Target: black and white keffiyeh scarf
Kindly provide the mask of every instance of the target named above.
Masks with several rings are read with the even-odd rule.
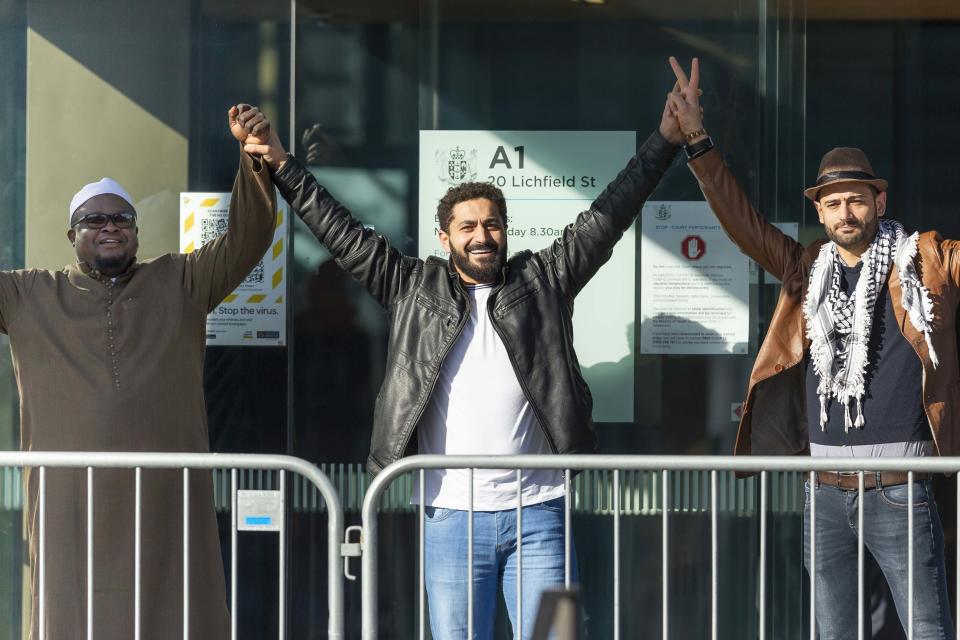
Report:
[[[810,349],[811,361],[819,380],[817,391],[820,401],[820,425],[823,430],[828,420],[827,406],[831,396],[845,406],[845,433],[853,426],[861,429],[865,424],[862,407],[869,354],[868,346],[871,334],[877,295],[887,281],[892,263],[897,265],[902,293],[902,305],[913,326],[924,335],[932,364],[936,368],[938,360],[931,341],[933,315],[931,298],[919,279],[914,261],[917,251],[918,233],[907,236],[902,225],[896,221],[883,219],[871,245],[861,258],[863,265],[860,277],[852,296],[841,289],[842,263],[835,243],[831,241],[822,246],[811,270],[808,290],[803,306],[807,336],[812,342]],[[850,402],[853,398],[857,402],[857,419],[851,421]]]

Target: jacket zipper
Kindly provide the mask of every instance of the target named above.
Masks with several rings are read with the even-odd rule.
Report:
[[[554,454],[559,454],[558,449],[553,439],[545,427],[543,417],[537,405],[532,401],[531,396],[525,382],[520,374],[511,348],[504,336],[496,321],[496,317],[491,308],[496,296],[505,285],[505,280],[491,295],[488,301],[488,307],[487,312],[489,315],[491,323],[505,347],[516,378],[522,390],[525,397],[533,410],[540,428],[549,446]]]
[[[414,420],[410,423],[411,425],[402,441],[402,445],[399,450],[394,452],[394,457],[398,460],[406,449],[414,431],[420,420],[433,393],[437,381],[439,377],[441,367],[450,350],[459,338],[466,323],[466,319],[469,315],[471,304],[469,297],[463,291],[467,304],[467,313],[461,321],[458,326],[455,333],[441,354],[436,372],[430,383],[429,392],[425,395],[425,399],[419,406]],[[459,280],[457,283],[459,287]]]
[[[927,420],[933,442],[937,455],[943,455],[940,449],[936,434],[927,411],[927,393],[926,389],[927,379],[926,369],[923,365],[923,361],[921,358],[922,385],[921,398],[925,416]]]
[[[490,308],[496,296],[506,284],[506,277],[491,294],[488,304],[487,312],[490,316],[491,323],[507,350],[508,356],[515,375],[524,395],[534,412],[538,425],[553,453],[558,454],[558,449],[553,439],[544,426],[542,414],[536,404],[531,399],[531,395],[524,381],[520,375],[512,351],[509,347],[503,333],[497,324],[495,317]],[[399,453],[395,452],[395,457],[399,457],[406,449],[414,431],[432,395],[444,361],[450,350],[462,333],[467,318],[471,310],[471,302],[470,298],[463,289],[458,278],[456,285],[463,295],[467,304],[467,313],[459,324],[453,337],[442,352],[436,374],[432,379],[426,399],[419,407],[412,425],[402,442]]]
[[[507,349],[509,358],[518,382],[528,402],[536,415],[538,424],[553,453],[557,455],[558,451],[557,446],[545,427],[542,415],[536,404],[531,400],[529,391],[523,379],[518,373],[517,366],[509,346]],[[490,321],[506,347],[508,344],[492,316]]]
[[[913,341],[908,338],[904,332],[902,323],[898,322],[898,329],[904,340],[908,342],[916,355],[920,361],[921,367],[921,401],[936,452],[938,455],[942,455],[934,428],[927,409],[927,371],[922,357]]]

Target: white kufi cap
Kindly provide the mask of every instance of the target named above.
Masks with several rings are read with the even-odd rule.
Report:
[[[133,206],[133,200],[124,188],[118,183],[110,178],[104,177],[100,181],[87,184],[79,191],[74,195],[70,203],[68,218],[68,226],[72,223],[73,216],[77,209],[90,199],[99,195],[111,194],[121,197]]]

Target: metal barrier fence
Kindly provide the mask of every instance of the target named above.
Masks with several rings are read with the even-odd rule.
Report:
[[[622,510],[620,471],[657,471],[661,476],[660,489],[662,553],[661,593],[662,609],[662,639],[670,638],[668,586],[670,582],[669,562],[670,535],[669,510],[672,472],[704,471],[711,473],[709,490],[711,581],[710,616],[710,639],[715,640],[719,637],[717,618],[718,600],[717,472],[759,473],[759,574],[758,639],[765,640],[767,608],[766,601],[767,531],[770,472],[805,473],[814,487],[818,471],[851,472],[859,478],[858,575],[858,638],[864,640],[864,588],[863,497],[865,472],[908,471],[908,589],[907,638],[913,640],[914,555],[913,540],[914,473],[956,473],[960,468],[960,458],[825,458],[770,456],[741,457],[719,456],[615,456],[596,455],[514,456],[450,456],[430,455],[405,458],[387,467],[371,482],[364,495],[360,549],[362,553],[362,638],[369,640],[378,638],[378,514],[382,498],[396,479],[412,472],[420,474],[419,527],[419,638],[426,638],[424,547],[425,508],[423,503],[424,471],[428,469],[469,469],[471,481],[473,469],[514,469],[517,475],[517,540],[522,540],[520,480],[522,470],[563,470],[566,485],[564,514],[565,586],[570,587],[571,529],[571,470],[604,470],[613,472],[613,496],[610,513],[613,520],[613,639],[620,639],[620,518]],[[473,634],[473,496],[471,490],[468,526],[468,556],[466,560],[470,577],[466,585],[468,601],[468,637]],[[810,491],[810,572],[816,576],[816,491]],[[810,579],[810,639],[816,640],[816,579]],[[517,591],[518,595],[516,629],[522,626],[521,588],[522,546],[518,544]],[[958,596],[954,622],[960,625],[960,600]],[[960,594],[960,557],[958,553],[957,590]],[[957,474],[957,492],[960,500],[960,478]]]
[[[134,601],[134,639],[139,640],[141,595],[140,572],[141,550],[141,469],[183,470],[183,639],[189,638],[188,612],[189,601],[189,470],[230,470],[230,496],[232,516],[230,589],[231,607],[231,638],[237,637],[237,497],[238,493],[237,474],[239,470],[274,470],[278,472],[281,504],[285,506],[287,493],[286,472],[296,474],[310,483],[319,493],[326,505],[328,542],[327,547],[328,575],[328,638],[339,639],[344,637],[343,581],[340,575],[341,550],[340,546],[343,536],[343,513],[336,488],[317,467],[299,458],[279,455],[167,453],[52,452],[0,452],[0,467],[35,468],[39,473],[38,580],[40,585],[38,597],[39,619],[44,620],[44,597],[46,514],[45,474],[48,468],[87,469],[87,531],[87,639],[94,638],[91,589],[94,569],[92,560],[93,520],[90,508],[95,469],[126,469],[135,471],[135,503],[130,505],[135,514]],[[277,586],[279,597],[279,639],[286,638],[285,612],[287,552],[285,542],[285,518],[281,518],[279,528],[279,574]],[[38,640],[44,640],[45,625],[40,623]]]

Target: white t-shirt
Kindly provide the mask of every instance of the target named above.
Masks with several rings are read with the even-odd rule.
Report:
[[[418,452],[424,454],[477,455],[550,454],[551,450],[518,381],[504,344],[490,321],[486,306],[493,285],[466,287],[471,300],[470,317],[442,365],[436,386],[418,428]],[[517,471],[510,469],[475,469],[474,474],[474,511],[495,511],[517,508]],[[425,506],[469,510],[469,469],[435,469],[425,471]],[[564,496],[563,472],[556,470],[522,470],[522,499],[525,506]],[[415,473],[412,503],[419,504],[419,473]]]

